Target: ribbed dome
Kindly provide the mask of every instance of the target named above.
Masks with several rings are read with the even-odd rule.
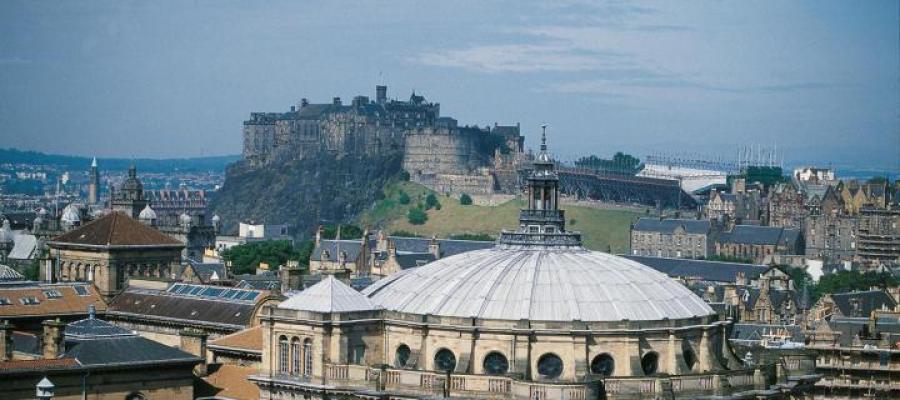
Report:
[[[702,300],[680,283],[653,269],[637,262],[604,253],[585,250],[509,248],[499,247],[469,252],[446,258],[421,267],[405,270],[377,281],[363,292],[377,305],[389,310],[413,314],[503,320],[562,321],[641,321],[700,317],[714,314],[713,310]]]

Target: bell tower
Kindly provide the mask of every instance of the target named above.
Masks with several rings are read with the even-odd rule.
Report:
[[[500,244],[517,245],[568,246],[581,247],[581,241],[580,232],[567,232],[565,228],[565,215],[564,210],[559,209],[559,178],[555,170],[555,164],[548,152],[546,141],[546,123],[542,128],[542,134],[540,152],[534,160],[533,167],[526,181],[524,195],[527,199],[527,207],[520,211],[519,228],[514,232],[502,231],[500,240]]]

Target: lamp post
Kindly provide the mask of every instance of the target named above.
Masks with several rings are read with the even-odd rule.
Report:
[[[36,395],[37,399],[42,400],[49,400],[53,398],[55,385],[45,376],[36,386]]]

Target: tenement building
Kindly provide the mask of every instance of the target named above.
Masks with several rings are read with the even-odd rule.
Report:
[[[795,385],[775,385],[779,375],[773,365],[744,366],[732,353],[727,340],[728,321],[720,320],[710,307],[680,283],[640,263],[604,253],[585,250],[579,233],[566,230],[564,212],[559,209],[558,177],[543,145],[527,183],[527,208],[521,212],[517,231],[503,231],[496,246],[443,258],[423,266],[393,273],[359,292],[330,276],[261,315],[263,335],[261,372],[249,378],[259,386],[261,399],[327,398],[334,395],[356,398],[430,398],[434,396],[493,399],[629,399],[662,397],[683,399],[717,395],[723,398],[786,398]]]
[[[631,247],[633,255],[651,256],[673,258],[707,258],[713,254],[715,233],[713,222],[709,220],[674,219],[640,218],[631,228]]]

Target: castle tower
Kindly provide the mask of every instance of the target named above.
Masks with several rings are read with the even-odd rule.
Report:
[[[91,165],[90,172],[88,188],[88,199],[87,201],[88,205],[93,205],[97,204],[98,200],[99,176],[98,166],[96,157],[94,157]]]

